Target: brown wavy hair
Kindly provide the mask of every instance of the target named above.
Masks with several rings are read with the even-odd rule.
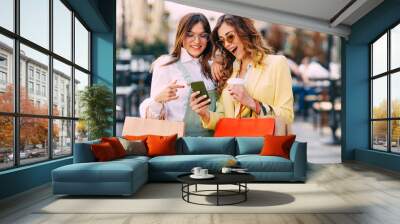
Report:
[[[183,41],[187,33],[191,31],[191,30],[196,24],[200,22],[203,26],[204,32],[210,34],[211,34],[211,29],[209,23],[207,19],[203,14],[199,13],[189,13],[184,16],[180,19],[179,24],[177,29],[175,41],[172,53],[170,55],[174,58],[164,65],[169,65],[175,63],[180,59],[181,53],[181,49],[183,45]],[[199,61],[201,65],[201,70],[203,74],[204,74],[206,78],[210,79],[212,78],[211,73],[211,69],[208,61],[210,60],[212,53],[212,41],[207,41],[206,47],[199,57]]]
[[[221,95],[226,83],[233,71],[233,66],[232,66],[235,59],[235,57],[228,51],[224,51],[216,47],[214,47],[213,52],[213,62],[220,64],[222,67],[222,71],[221,71],[223,75],[217,83],[217,87],[216,87],[218,95]]]
[[[261,35],[257,30],[254,25],[254,21],[248,18],[243,17],[234,15],[224,14],[218,20],[216,25],[211,34],[211,39],[214,46],[213,55],[215,55],[219,50],[225,57],[223,67],[224,67],[223,74],[229,74],[229,75],[220,81],[217,88],[220,93],[225,86],[227,80],[231,74],[233,69],[233,63],[235,59],[234,55],[227,50],[219,40],[218,30],[224,22],[228,25],[233,27],[237,36],[239,37],[244,46],[245,51],[251,57],[258,60],[254,62],[256,66],[261,64],[266,54],[273,54],[273,50],[268,46],[264,42]],[[261,58],[256,56],[261,55]]]

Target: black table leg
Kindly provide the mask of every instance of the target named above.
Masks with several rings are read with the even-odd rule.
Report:
[[[188,191],[187,196],[187,201],[190,202],[189,198],[190,192],[190,184],[188,184],[187,187],[187,193]]]
[[[181,187],[182,199],[184,199],[184,184],[182,183]]]
[[[217,184],[217,206],[219,206],[219,184]]]
[[[247,181],[245,184],[245,200],[243,201],[247,201],[247,191],[248,193],[247,185]]]

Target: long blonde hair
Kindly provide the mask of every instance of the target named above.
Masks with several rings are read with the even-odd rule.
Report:
[[[246,51],[253,59],[257,59],[256,66],[262,63],[262,62],[266,54],[273,54],[273,50],[264,42],[261,35],[257,30],[254,25],[254,21],[248,18],[233,15],[225,14],[218,18],[218,20],[216,25],[211,34],[211,39],[215,47],[213,52],[214,56],[219,50],[224,57],[223,74],[231,74],[232,72],[233,63],[235,59],[234,55],[225,48],[219,39],[218,31],[222,24],[225,23],[233,27],[236,33],[242,42]],[[221,92],[225,85],[228,77],[223,78],[218,84],[218,92]]]

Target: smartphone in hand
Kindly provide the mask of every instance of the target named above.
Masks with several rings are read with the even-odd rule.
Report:
[[[201,101],[203,101],[209,99],[208,91],[207,90],[203,81],[195,81],[197,82],[192,82],[191,84],[191,88],[193,92],[201,91],[200,92],[200,94],[196,97],[199,97],[205,95],[208,97]]]

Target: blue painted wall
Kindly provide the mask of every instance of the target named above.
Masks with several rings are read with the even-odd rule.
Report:
[[[106,85],[112,90],[114,98],[113,117],[113,125],[110,129],[110,133],[115,137],[116,130],[115,121],[116,113],[115,109],[116,97],[115,74],[116,73],[115,68],[116,36],[116,0],[110,0],[106,1],[97,1],[93,3],[101,14],[104,21],[108,28],[105,32],[101,30],[92,33],[92,71],[93,75],[92,80],[93,83],[101,83]]]
[[[56,168],[62,166],[67,165],[72,163],[72,158],[64,158],[64,159],[49,161],[43,163],[22,167],[16,169],[4,171],[0,173],[0,199],[22,192],[41,185],[48,183],[51,179],[51,171]]]
[[[115,81],[115,35],[115,31],[110,33],[93,33],[91,40],[92,40],[92,83],[99,83],[103,84],[107,86],[112,90],[114,98],[114,106],[116,101],[116,86],[114,85]],[[115,105],[113,108],[113,127],[110,127],[110,132],[114,137],[116,132],[115,123]]]
[[[368,120],[369,113],[368,82],[368,76],[369,72],[368,65],[368,45],[353,44],[348,42],[345,48],[345,58],[342,59],[346,65],[345,70],[344,93],[344,102],[346,110],[344,112],[345,122],[343,126],[345,130],[343,142],[342,160],[354,160],[354,148],[359,147],[365,148],[368,147],[368,129],[369,125]]]
[[[368,164],[371,165],[388,169],[395,171],[400,172],[400,155],[395,155],[391,153],[382,152],[363,149],[356,149],[355,152],[355,159],[356,161],[360,161]]]
[[[92,79],[93,83],[103,83],[112,88],[115,96],[114,76],[115,78],[115,26],[116,0],[84,0],[67,0],[71,7],[75,10],[88,26],[92,33],[91,44],[92,42],[91,61]],[[62,166],[72,163],[72,157],[26,166],[10,170],[0,172],[0,199],[16,194],[47,183],[51,180],[51,171],[56,168]],[[115,120],[115,111],[113,120]]]
[[[114,48],[113,41],[114,37],[113,34],[105,33],[94,33],[92,36],[92,59],[93,67],[92,65],[93,80],[92,78],[93,83],[101,83],[111,88],[113,87],[114,79],[114,62],[113,64],[114,56]]]
[[[398,156],[392,156],[389,160],[387,155],[383,155],[379,152],[369,150],[369,88],[369,48],[368,44],[394,24],[400,22],[400,0],[385,0],[385,1],[361,19],[351,27],[351,34],[348,40],[344,42],[344,56],[342,59],[344,79],[344,97],[343,101],[345,110],[344,111],[342,134],[344,135],[342,149],[342,160],[356,160],[394,170],[398,169],[400,161]],[[397,164],[393,163],[397,160]]]

